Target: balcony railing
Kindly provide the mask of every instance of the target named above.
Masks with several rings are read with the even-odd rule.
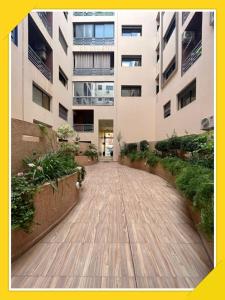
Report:
[[[202,41],[198,41],[200,42],[195,46],[191,52],[185,59],[182,63],[182,74],[184,74],[195,62],[201,55],[202,53]]]
[[[114,104],[114,98],[112,97],[88,97],[82,96],[84,97],[73,97],[73,105],[79,105],[102,106],[113,106]]]
[[[113,45],[114,43],[114,38],[80,38],[74,37],[74,39],[73,41],[75,45]]]
[[[84,11],[86,12],[80,11],[76,11],[78,12],[73,12],[73,15],[76,16],[114,16],[115,14],[114,12],[108,11]]]
[[[28,49],[28,57],[29,59],[43,75],[50,81],[52,81],[52,73],[51,71],[45,64],[39,56],[32,48],[29,44]]]
[[[44,25],[48,32],[51,37],[52,37],[52,27],[48,19],[48,16],[46,12],[38,12],[38,14]]]
[[[73,127],[75,131],[80,132],[93,132],[94,130],[94,124],[74,124]]]
[[[114,68],[74,68],[73,73],[75,75],[113,75],[114,73]]]

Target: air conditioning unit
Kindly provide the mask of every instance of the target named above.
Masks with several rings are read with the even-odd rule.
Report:
[[[210,117],[203,118],[201,121],[201,130],[210,130],[214,128],[214,116],[210,116]]]
[[[182,42],[185,43],[183,44],[188,43],[194,40],[195,38],[195,32],[193,31],[184,31],[183,35],[182,36]]]

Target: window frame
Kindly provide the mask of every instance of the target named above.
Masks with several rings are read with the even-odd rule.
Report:
[[[59,117],[64,120],[67,121],[68,119],[68,109],[59,102]],[[62,111],[62,110],[64,110],[63,114]],[[64,118],[64,114],[65,112],[65,116]]]
[[[177,110],[180,110],[187,106],[193,102],[197,99],[197,83],[196,78],[193,80],[180,91],[177,95]],[[183,93],[183,97],[187,96],[188,92],[190,97],[188,101],[188,98],[180,98],[182,95]],[[190,92],[192,92],[194,91],[193,95],[192,96]],[[186,91],[186,96],[185,94]],[[183,102],[185,103],[182,103]]]
[[[59,28],[59,36],[58,38],[62,48],[63,49],[65,54],[67,55],[68,53],[68,43],[67,43],[65,38],[60,27]]]
[[[171,116],[171,100],[168,101],[168,102],[163,105],[163,113],[164,119],[169,118],[167,117]],[[166,107],[167,106],[169,107]]]
[[[142,86],[140,85],[121,85],[121,97],[142,97]],[[129,95],[125,95],[123,92],[125,91],[130,91],[130,94]],[[135,87],[137,92],[138,91],[140,92],[138,92],[139,94],[140,95],[135,94]],[[132,96],[132,92],[133,90],[134,94]]]
[[[32,96],[32,101],[36,104],[49,111],[51,111],[51,101],[52,97],[45,91],[36,84],[33,81]],[[34,88],[40,92],[41,94],[41,101],[39,104],[38,102],[34,100]],[[45,96],[48,101],[48,109],[44,103],[44,99],[43,96]]]
[[[18,26],[16,26],[11,32],[11,40],[17,47],[18,45]]]
[[[142,25],[122,25],[121,31],[121,35],[127,37],[141,37],[142,35]],[[132,34],[125,34],[125,32],[123,31],[128,30],[132,30],[133,28],[133,32],[131,31],[130,33]],[[140,33],[139,31],[140,34],[135,34],[135,30],[138,31],[139,29]],[[136,33],[138,33],[137,31]]]
[[[68,78],[65,73],[59,65],[59,80],[63,85],[64,87],[68,89]],[[60,78],[60,74],[65,81],[65,85],[63,82]]]
[[[141,67],[142,65],[142,55],[122,55],[121,58],[121,66],[124,67]],[[126,61],[131,63],[128,65],[124,65],[122,64]],[[140,63],[139,65],[135,65],[136,62]],[[134,64],[132,63],[133,61],[134,63]]]

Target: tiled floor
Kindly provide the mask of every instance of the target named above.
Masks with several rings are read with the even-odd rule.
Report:
[[[79,203],[63,221],[44,238],[15,262],[12,266],[12,288],[188,288],[195,287],[210,271],[212,266],[197,232],[194,227],[186,209],[184,201],[175,190],[165,181],[161,178],[143,171],[133,169],[111,162],[103,162],[87,167],[87,174]]]

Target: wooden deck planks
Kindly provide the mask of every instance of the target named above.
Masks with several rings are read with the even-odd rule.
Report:
[[[212,267],[199,236],[193,225],[183,200],[173,187],[164,180],[146,172],[133,169],[112,162],[110,163],[101,163],[87,167],[87,175],[81,195],[81,199],[77,205],[61,223],[57,226],[45,237],[16,261],[12,266],[12,288],[186,288],[195,287],[210,271]]]

